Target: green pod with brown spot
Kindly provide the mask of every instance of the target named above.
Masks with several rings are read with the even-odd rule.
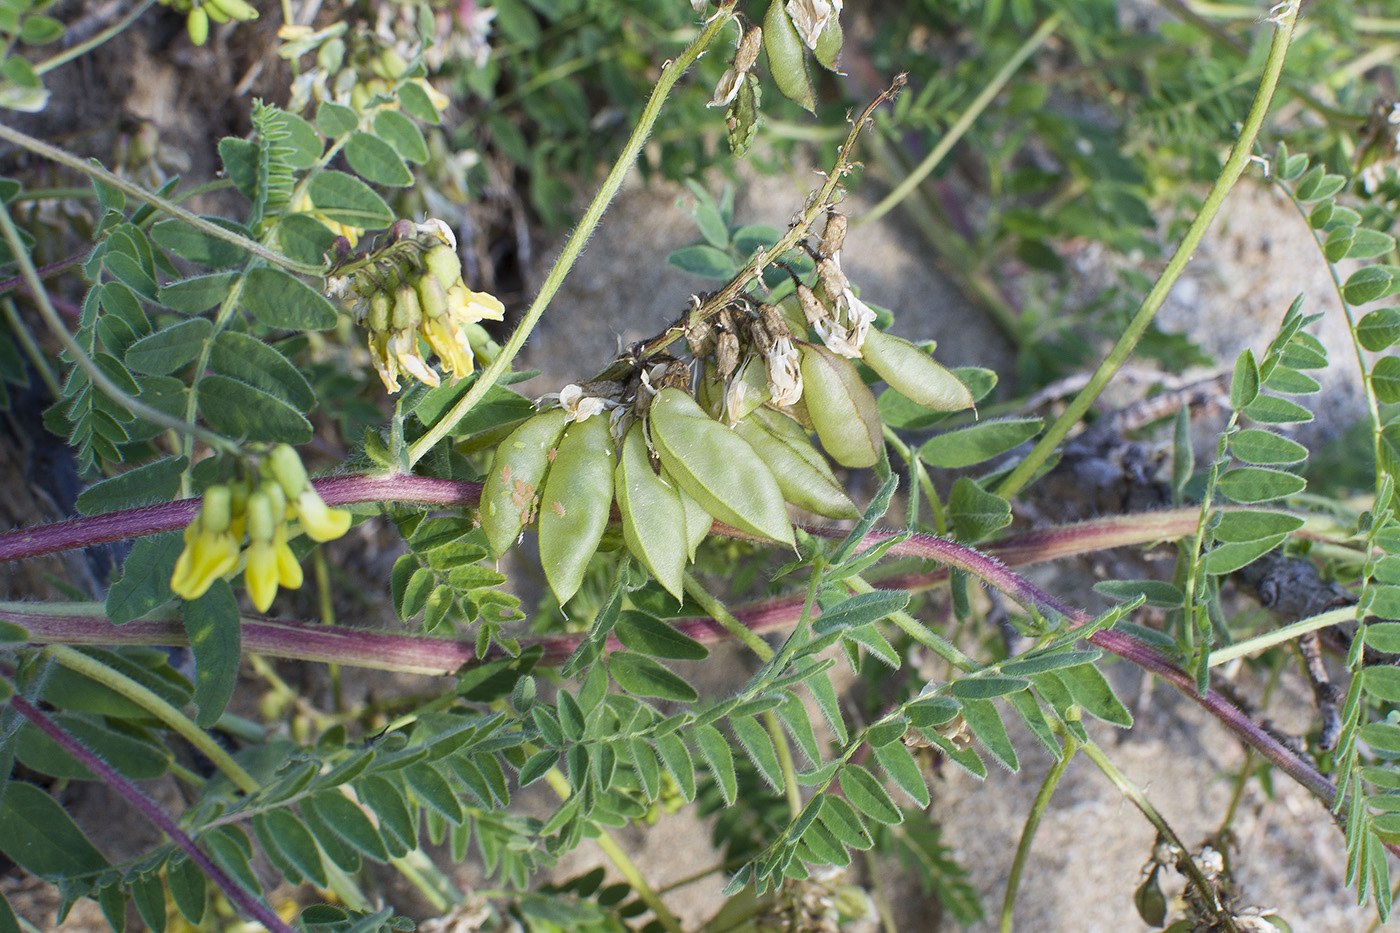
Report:
[[[714,517],[742,531],[792,545],[793,535],[779,484],[768,467],[743,438],[708,416],[690,396],[677,387],[666,387],[651,404],[649,418],[653,443],[664,467],[683,489]]]
[[[862,360],[894,389],[919,405],[936,411],[956,411],[973,407],[974,399],[969,389],[952,373],[911,342],[882,332],[872,327],[867,333],[862,348]]]
[[[837,463],[850,468],[872,467],[879,460],[883,447],[882,424],[874,395],[864,383],[851,361],[832,352],[822,345],[803,343],[800,348],[803,394],[809,416],[825,450]]]
[[[484,481],[479,506],[479,519],[494,557],[499,557],[516,542],[524,526],[533,520],[544,483],[567,420],[567,413],[562,409],[554,409],[533,416],[509,434],[497,448],[493,464]]]
[[[639,421],[627,432],[614,475],[614,485],[625,543],[633,555],[642,562],[663,587],[679,600],[683,600],[683,579],[687,556],[686,513],[677,488],[658,475],[652,467],[643,426]]]
[[[806,47],[784,7],[783,0],[772,0],[762,24],[764,46],[768,60],[770,73],[779,89],[784,95],[810,112],[815,113],[814,93],[806,65]]]
[[[598,546],[610,518],[614,487],[614,456],[609,418],[605,415],[595,415],[568,425],[558,444],[557,455],[546,479],[539,507],[539,552],[546,579],[562,606],[577,592],[588,563]]]
[[[825,460],[805,438],[805,431],[802,442],[811,456],[806,456],[796,447],[772,433],[755,417],[738,422],[735,429],[772,470],[786,501],[815,514],[837,519],[859,518],[860,513],[830,469]]]

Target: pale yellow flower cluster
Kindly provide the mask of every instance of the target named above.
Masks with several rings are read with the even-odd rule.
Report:
[[[243,581],[253,605],[262,613],[269,609],[279,588],[298,589],[304,580],[300,565],[289,546],[289,522],[299,522],[301,530],[318,543],[341,537],[351,525],[350,513],[328,507],[313,487],[296,451],[288,445],[280,445],[267,456],[257,484],[246,480],[212,486],[205,491],[200,512],[184,532],[185,547],[177,560],[170,589],[184,600],[194,600],[204,595],[212,584],[235,570],[241,557],[246,557]]]

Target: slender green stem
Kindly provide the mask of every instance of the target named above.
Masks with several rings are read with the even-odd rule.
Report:
[[[61,396],[61,385],[49,365],[49,358],[38,345],[29,329],[21,319],[13,301],[8,298],[0,299],[0,309],[12,335],[18,340],[51,396],[54,400]]]
[[[1028,57],[1057,29],[1064,15],[1057,11],[1046,19],[1012,56],[953,124],[920,164],[883,199],[866,213],[852,221],[853,225],[871,222],[881,217],[907,197],[936,167],[1001,91]]]
[[[1085,742],[1080,749],[1108,778],[1126,799],[1131,802],[1169,843],[1181,853],[1178,865],[1198,892],[1219,923],[1219,929],[1232,933],[1238,933],[1238,929],[1233,920],[1219,902],[1212,886],[1202,873],[1186,846],[1146,797],[1142,790],[1118,768],[1094,742]]]
[[[1023,828],[1008,879],[1001,911],[999,929],[1001,933],[1010,933],[1013,927],[1012,918],[1015,899],[1030,853],[1033,841],[1039,825],[1054,792],[1079,748],[1079,742],[1072,736],[1067,736],[1062,756],[1050,769],[1034,801]]]
[[[0,138],[89,177],[140,201],[147,203],[171,217],[180,220],[208,236],[231,243],[268,262],[294,272],[320,276],[324,271],[322,267],[300,263],[256,241],[204,219],[170,200],[148,191],[141,186],[102,167],[4,124],[0,122]]]
[[[61,665],[98,683],[125,697],[145,709],[190,743],[203,754],[244,793],[255,793],[259,787],[259,783],[216,742],[181,711],[144,686],[110,667],[70,647],[59,645],[50,645],[43,650],[45,654]]]
[[[635,891],[640,899],[652,910],[658,922],[670,933],[684,933],[682,924],[670,911],[635,864],[605,830],[600,829],[595,841]],[[571,796],[572,790],[563,774],[556,767],[545,774],[546,780],[561,799],[566,800]]]
[[[1171,288],[1182,273],[1230,191],[1243,173],[1268,110],[1283,67],[1297,15],[1297,3],[1293,2],[1281,11],[1275,22],[1276,28],[1257,93],[1239,136],[1221,172],[1177,249],[1121,336],[1084,388],[1020,463],[995,491],[1000,497],[1009,498],[1019,492],[1083,416],[1130,354],[1148,328]]]
[[[456,426],[463,416],[479,402],[507,370],[522,348],[594,231],[640,153],[672,88],[681,76],[708,47],[730,19],[736,0],[728,0],[680,55],[665,66],[633,132],[586,212],[569,238],[531,306],[494,361],[487,366],[464,397],[407,449],[409,466],[415,464]]]
[[[774,652],[763,639],[734,617],[720,600],[711,595],[708,591],[689,571],[684,574],[684,592],[690,596],[730,634],[757,654],[762,661],[766,662],[772,659]]]
[[[773,741],[784,780],[784,789],[789,805],[791,818],[795,820],[800,814],[803,807],[801,792],[796,780],[796,771],[788,739],[776,715],[769,711],[762,714],[763,722]]]
[[[101,391],[133,414],[163,428],[195,435],[215,449],[235,448],[234,444],[221,436],[197,427],[137,400],[119,387],[113,381],[82,348],[69,332],[53,306],[6,207],[0,203],[0,229],[31,292],[42,318],[92,383],[94,389]]]
[[[1242,657],[1247,657],[1296,639],[1304,634],[1357,619],[1354,605],[1314,615],[1255,637],[1213,650],[1210,657],[1210,666],[1215,667]]]
[[[144,0],[115,23],[86,40],[34,65],[33,71],[38,75],[42,75],[98,47],[126,30],[131,24],[155,4],[156,0]]]

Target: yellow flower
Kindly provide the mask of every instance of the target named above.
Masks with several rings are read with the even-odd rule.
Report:
[[[244,584],[255,607],[265,613],[270,607],[280,586],[290,589],[300,588],[304,578],[301,568],[289,547],[286,519],[288,511],[285,493],[277,482],[263,484],[249,499],[247,516],[250,542],[246,552],[247,559],[244,571]]]
[[[213,582],[233,570],[237,565],[239,553],[239,540],[231,533],[231,494],[227,486],[214,486],[206,491],[200,513],[184,532],[185,547],[177,560],[170,584],[173,592],[185,600],[197,599],[206,593]]]
[[[288,509],[289,518],[295,518],[300,521],[302,529],[313,541],[324,542],[336,539],[344,535],[351,525],[352,517],[348,511],[328,507],[312,487],[308,484],[305,491],[295,499]]]
[[[422,331],[429,344],[442,361],[444,367],[451,373],[454,382],[472,372],[474,364],[469,345],[458,328],[454,327],[446,314],[438,317],[426,319],[422,324]]]

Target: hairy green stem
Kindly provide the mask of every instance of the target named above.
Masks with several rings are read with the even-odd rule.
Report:
[[[1027,816],[1010,871],[1002,904],[999,927],[1000,933],[1009,933],[1013,928],[1012,918],[1015,900],[1021,879],[1027,864],[1036,832],[1055,790],[1060,782],[1079,748],[1078,740],[1071,735],[1066,738],[1061,758],[1052,766],[1043,782]]]
[[[409,447],[407,453],[410,468],[450,432],[504,374],[519,353],[569,272],[637,159],[675,83],[709,46],[730,19],[736,0],[728,0],[680,55],[665,65],[633,132],[592,202],[569,238],[532,304],[497,356],[478,377],[466,395]]]
[[[600,828],[595,842],[637,893],[638,897],[649,907],[662,927],[670,933],[684,933],[682,924],[670,911],[636,865],[604,829]],[[546,773],[545,778],[561,800],[568,800],[572,793],[572,789],[563,774],[556,768]]]
[[[1021,65],[1058,28],[1064,14],[1057,12],[1047,18],[1003,66],[953,124],[920,164],[881,201],[860,217],[853,220],[852,225],[871,222],[883,216],[908,196],[936,167],[1010,80]]]
[[[1357,614],[1354,605],[1324,612],[1275,629],[1258,636],[1212,650],[1210,657],[1210,666],[1215,667],[1242,657],[1247,657],[1296,639],[1310,632],[1356,620]]]
[[[230,441],[212,432],[194,426],[146,404],[131,396],[118,386],[113,381],[82,348],[69,332],[53,306],[6,207],[0,203],[0,230],[35,301],[42,318],[92,384],[93,390],[102,392],[135,415],[161,427],[197,436],[216,449],[228,449],[236,446]]]
[[[208,236],[231,243],[270,263],[297,273],[318,276],[324,273],[323,267],[300,263],[258,242],[205,219],[165,198],[148,191],[143,187],[100,166],[4,124],[0,122],[0,138],[89,177],[153,207],[173,218],[180,220]]]
[[[93,50],[123,32],[137,19],[155,4],[156,0],[143,0],[116,22],[82,42],[78,43],[51,57],[35,64],[33,70],[38,75],[42,75]]]
[[[1276,27],[1257,93],[1238,138],[1223,168],[1178,247],[1121,336],[1085,386],[1026,456],[994,491],[1003,498],[1010,498],[1020,491],[1084,415],[1131,353],[1152,322],[1171,288],[1182,273],[1229,193],[1247,165],[1280,77],[1297,17],[1297,4],[1295,0],[1281,10],[1275,22]]]
[[[259,783],[216,742],[181,711],[147,688],[110,667],[66,645],[51,645],[44,649],[45,654],[61,665],[98,683],[125,697],[146,710],[188,741],[204,755],[244,793],[255,793],[259,787]]]
[[[1185,845],[1147,798],[1141,789],[1119,769],[1094,742],[1085,742],[1080,749],[1104,774],[1123,796],[1131,802],[1169,843],[1180,852],[1178,865],[1198,892],[1215,917],[1220,929],[1229,933],[1238,933],[1238,929],[1229,913],[1221,905],[1212,886],[1204,876]]]
[[[174,842],[231,901],[273,933],[293,933],[292,928],[282,921],[268,906],[244,890],[194,844],[193,840],[158,806],[133,784],[99,757],[91,752],[20,694],[16,693],[8,702],[20,714],[142,813],[149,821]]]
[[[783,778],[785,795],[788,802],[791,819],[795,820],[800,814],[803,807],[802,795],[796,779],[796,770],[791,751],[791,746],[778,718],[771,710],[762,714],[763,723],[773,741]]]
[[[687,570],[683,580],[684,592],[695,600],[697,604],[737,640],[753,651],[764,662],[771,660],[775,653],[772,648],[748,627],[741,622]]]

